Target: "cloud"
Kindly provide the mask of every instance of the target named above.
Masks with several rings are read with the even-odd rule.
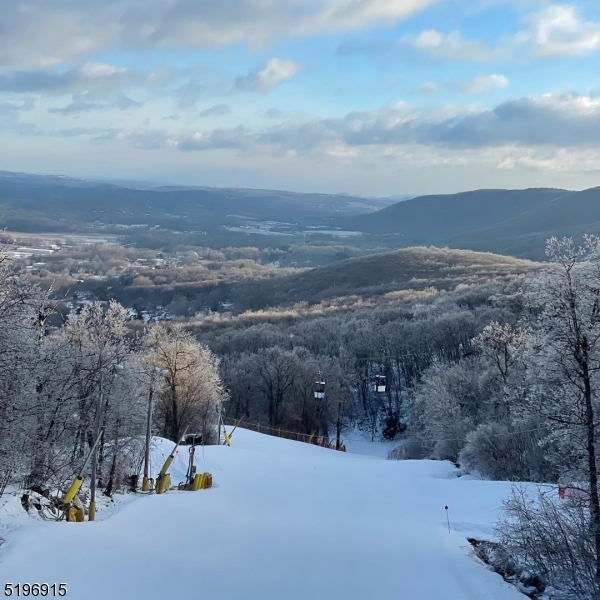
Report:
[[[325,7],[315,20],[324,29],[337,29],[350,30],[359,29],[373,23],[394,23],[403,19],[440,1],[441,0],[331,0],[325,3]]]
[[[600,98],[567,94],[520,98],[503,102],[491,110],[473,111],[448,118],[437,119],[426,115],[416,115],[406,118],[401,112],[395,120],[389,113],[386,119],[371,115],[356,122],[350,128],[348,118],[336,123],[335,127],[346,144],[406,144],[439,145],[457,148],[474,148],[500,146],[508,144],[527,146],[544,146],[570,147],[591,145],[600,146]]]
[[[130,108],[142,106],[142,103],[134,100],[129,97],[121,92],[116,99],[114,104],[121,110],[126,110]]]
[[[117,86],[130,85],[140,78],[136,73],[130,70],[103,63],[95,63],[87,62],[82,67],[64,70],[51,69],[9,72],[0,76],[0,91],[5,92],[28,93],[42,92],[49,94],[62,94],[70,92],[111,89]]]
[[[67,106],[59,108],[52,108],[48,109],[48,112],[65,116],[78,114],[84,112],[96,110],[105,110],[109,107],[104,103],[95,102],[88,99],[88,94],[77,94],[72,97],[71,101]]]
[[[464,40],[459,32],[455,31],[448,34],[443,34],[436,30],[433,29],[424,31],[417,36],[407,36],[400,41],[410,46],[414,49],[421,51],[434,58],[442,59],[454,62],[487,62],[489,59],[489,50],[484,44],[478,41],[474,41]]]
[[[577,17],[575,5],[553,5],[529,17],[530,26],[529,30],[520,34],[520,38],[531,40],[531,52],[535,58],[546,58],[556,56],[582,56],[600,51],[600,22],[584,21]]]
[[[464,94],[481,94],[492,89],[504,89],[510,87],[510,81],[506,76],[499,74],[492,74],[477,77],[469,81],[458,82],[451,80],[446,80],[442,82],[426,82],[417,87],[415,91],[424,94],[433,94],[444,91],[457,92]]]
[[[262,111],[261,115],[265,118],[270,119],[275,119],[282,118],[286,116],[286,113],[285,113],[279,109],[273,107]]]
[[[217,104],[206,109],[202,110],[197,115],[202,118],[209,117],[226,116],[231,114],[231,110],[229,106],[225,104]]]
[[[16,116],[20,113],[30,111],[34,109],[34,103],[32,99],[28,98],[20,102],[0,102],[0,118],[8,116],[12,117]]]
[[[114,48],[127,49],[213,48],[230,44],[263,45],[268,41],[287,38],[294,35],[309,36],[330,31],[354,30],[380,23],[391,24],[406,18],[440,0],[172,0],[86,0],[62,0],[58,2],[43,0],[3,0],[0,27],[0,66],[5,71],[43,69],[61,64],[71,64],[77,59]]]
[[[162,130],[149,130],[141,132],[136,132],[125,135],[121,134],[122,137],[132,146],[139,149],[152,150],[156,150],[164,148],[171,144],[171,138],[167,132]]]
[[[139,107],[143,104],[134,100],[123,93],[119,93],[112,101],[108,101],[98,102],[96,95],[88,92],[73,95],[69,104],[63,107],[48,108],[48,112],[65,116],[79,114],[83,112],[98,110],[108,110],[113,107],[115,107],[122,111],[135,107]]]
[[[460,88],[463,93],[472,94],[480,94],[494,88],[504,89],[510,87],[510,81],[506,76],[498,74],[492,74],[485,76],[480,76],[475,78],[471,81],[460,84]]]
[[[281,60],[277,58],[272,58],[260,69],[250,72],[247,76],[235,78],[234,89],[237,91],[266,93],[275,89],[278,85],[294,76],[300,70],[300,66],[295,62],[288,60]]]
[[[443,86],[438,83],[434,82],[425,82],[417,87],[416,91],[425,94],[433,94],[439,91]]]
[[[456,62],[498,62],[508,60],[537,60],[560,56],[584,56],[600,51],[600,22],[582,20],[577,16],[576,7],[572,5],[550,5],[542,10],[528,14],[523,21],[526,27],[514,34],[503,37],[495,45],[490,47],[479,41],[465,40],[459,32],[455,31],[445,34],[433,29],[424,31],[417,35],[406,36],[399,41],[399,46],[406,46],[426,54],[433,58]]]
[[[250,139],[250,131],[244,127],[240,126],[232,129],[218,129],[208,132],[198,132],[190,136],[181,138],[177,141],[177,145],[180,150],[184,152],[229,149],[235,149],[240,150],[245,148],[249,145]]]
[[[562,93],[508,99],[487,110],[471,105],[453,106],[432,110],[421,110],[407,103],[394,103],[373,111],[353,111],[337,118],[294,119],[268,126],[251,128],[244,126],[199,130],[187,133],[181,129],[145,130],[143,125],[135,131],[119,130],[118,134],[112,130],[103,137],[96,130],[93,134],[95,140],[120,140],[140,149],[174,148],[184,152],[196,152],[220,150],[236,150],[259,156],[265,153],[275,156],[303,156],[325,154],[346,158],[361,155],[394,156],[401,151],[413,151],[419,147],[448,152],[483,151],[494,148],[552,148],[580,152],[590,148],[600,151],[600,96]],[[103,109],[109,104],[98,105],[84,95],[76,95],[66,107],[51,110],[55,113],[64,115],[75,114],[88,110]],[[0,112],[14,113],[14,107],[0,107]],[[78,129],[78,135],[85,135],[83,129]]]
[[[199,100],[214,97],[246,92],[265,94],[271,91],[285,81],[293,77],[300,69],[300,65],[290,60],[282,60],[278,58],[272,58],[263,65],[231,80],[227,80],[219,74],[204,67],[199,67],[171,73],[171,80],[179,80],[180,84],[176,89],[175,93],[179,100],[179,108],[185,108],[194,107]],[[228,108],[225,104],[220,104],[215,107],[209,107],[206,112],[200,111],[199,117],[213,116],[223,116]]]
[[[394,104],[375,111],[352,112],[339,119],[314,119],[297,124],[286,123],[259,131],[253,131],[243,128],[197,133],[181,141],[177,147],[187,151],[213,149],[219,147],[243,149],[256,145],[271,146],[276,153],[289,152],[307,154],[318,149],[352,147],[432,146],[457,150],[490,148],[508,146],[569,148],[600,147],[600,98],[570,94],[525,97],[504,102],[489,110],[463,110],[454,115],[422,113],[405,104]]]

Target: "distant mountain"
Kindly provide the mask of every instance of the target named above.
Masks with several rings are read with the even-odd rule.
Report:
[[[468,247],[476,250],[491,249],[498,252],[541,259],[544,254],[545,240],[552,236],[571,236],[578,239],[585,233],[600,234],[600,188],[594,188],[579,192],[565,192],[552,200],[507,220],[485,229],[451,237],[445,241],[451,247]]]
[[[172,244],[184,243],[183,233],[196,243],[200,234],[204,245],[263,245],[285,242],[295,239],[345,239],[355,245],[384,248],[432,245],[471,249],[540,260],[544,258],[545,240],[552,235],[581,237],[586,232],[600,234],[600,187],[578,192],[548,188],[535,188],[523,190],[478,190],[456,194],[407,197],[370,198],[340,194],[297,193],[274,190],[177,186],[162,186],[144,182],[112,183],[0,171],[0,228],[23,232],[62,232],[100,231],[125,236],[134,244],[155,244],[156,231],[166,232]]]
[[[481,190],[450,195],[424,196],[401,202],[374,213],[341,219],[340,224],[348,229],[378,235],[393,236],[399,246],[408,246],[418,244],[432,244],[486,251],[538,259],[543,259],[545,240],[552,235],[565,235],[579,237],[584,233],[600,233],[600,188],[594,188],[580,192],[545,188],[521,190]]]
[[[415,244],[432,243],[446,237],[478,230],[489,227],[542,205],[564,194],[564,190],[546,189],[529,189],[525,190],[480,190],[450,195],[423,196],[399,202],[375,213],[348,218],[343,222],[347,227],[369,233],[378,234],[396,234],[405,238],[406,244]]]
[[[391,195],[393,196],[389,196],[381,198],[380,199],[390,204],[404,201],[409,200],[415,197],[414,195]]]
[[[148,224],[184,231],[217,228],[223,225],[237,224],[241,218],[265,221],[279,221],[301,225],[314,224],[319,225],[328,224],[333,217],[356,215],[379,209],[390,203],[383,199],[370,199],[357,196],[285,192],[287,191],[177,186],[159,186],[141,183],[121,184],[82,180],[64,177],[23,174],[0,171],[0,226],[23,231],[68,231],[77,227],[78,223],[97,223],[115,225]]]
[[[275,279],[240,284],[232,290],[233,299],[239,309],[259,310],[264,308],[301,302],[317,303],[323,300],[353,296],[373,297],[401,290],[424,290],[430,287],[442,290],[453,290],[457,285],[480,284],[493,281],[505,281],[541,268],[540,263],[487,253],[464,250],[416,247],[340,261],[334,264]]]

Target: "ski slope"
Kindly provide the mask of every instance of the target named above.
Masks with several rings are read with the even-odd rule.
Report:
[[[99,521],[85,524],[33,522],[10,534],[0,550],[0,583],[66,583],[71,600],[98,600],[186,598],[242,600],[514,600],[526,598],[472,557],[466,536],[490,537],[502,498],[509,493],[509,484],[458,477],[450,463],[427,461],[387,461],[338,452],[238,429],[232,437],[232,447],[209,447],[197,450],[198,471],[213,472],[215,488],[196,492],[171,491],[163,496],[143,496],[99,515]],[[171,470],[174,482],[186,476],[187,449],[182,448]],[[155,472],[172,445],[159,439],[153,455]],[[450,506],[451,534],[447,531],[445,504]]]

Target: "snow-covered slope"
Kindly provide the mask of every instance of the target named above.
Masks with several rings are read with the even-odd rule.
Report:
[[[466,535],[488,536],[510,485],[458,477],[449,463],[422,461],[387,461],[347,454],[237,429],[230,447],[208,447],[197,451],[198,470],[213,472],[215,487],[211,490],[143,496],[97,522],[84,524],[35,522],[9,535],[7,543],[0,547],[0,583],[67,583],[69,599],[96,600],[187,598],[242,600],[389,600],[523,600],[523,596],[471,557]],[[172,470],[174,481],[186,475],[186,448],[181,450]],[[171,448],[167,442],[158,442],[154,455],[154,471]],[[452,530],[449,535],[444,507],[449,504]]]

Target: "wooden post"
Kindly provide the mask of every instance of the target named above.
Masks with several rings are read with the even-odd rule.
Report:
[[[260,432],[260,422],[257,422],[257,432]]]

